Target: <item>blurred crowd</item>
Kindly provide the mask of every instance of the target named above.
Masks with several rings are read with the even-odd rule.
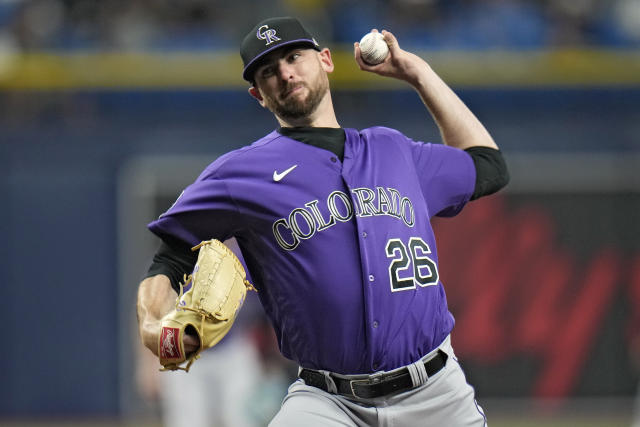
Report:
[[[601,46],[619,48],[635,48],[640,46],[640,0],[342,0],[42,0],[0,0],[0,49],[15,49],[21,51],[55,49],[95,49],[108,50],[235,49],[246,32],[255,22],[267,16],[296,15],[318,36],[322,44],[351,44],[374,26],[392,30],[405,44],[428,49],[523,49]]]

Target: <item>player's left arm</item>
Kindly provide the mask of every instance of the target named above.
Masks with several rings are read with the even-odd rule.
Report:
[[[139,331],[142,343],[147,347],[157,356],[159,338],[162,318],[174,309],[176,299],[180,291],[180,283],[184,282],[185,277],[192,272],[197,260],[197,253],[191,251],[189,246],[176,240],[169,240],[170,244],[163,240],[156,253],[144,279],[139,285],[137,303],[137,312]],[[183,338],[186,353],[194,351],[200,346],[196,337],[185,334]]]
[[[197,261],[197,252],[192,252],[189,246],[175,239],[170,239],[166,238],[166,241],[161,241],[161,244],[154,256],[145,278],[148,278],[160,274],[164,275],[169,278],[171,286],[176,293],[180,293],[180,284],[184,282],[184,277],[189,275],[193,270]]]

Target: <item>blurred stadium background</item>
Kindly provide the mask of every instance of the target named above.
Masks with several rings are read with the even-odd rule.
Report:
[[[5,293],[0,322],[4,326],[0,357],[0,425],[39,425],[158,426],[162,412],[156,396],[141,389],[134,309],[136,288],[158,243],[145,228],[215,156],[253,141],[277,125],[246,93],[237,48],[244,33],[262,17],[296,15],[333,51],[338,70],[330,77],[342,126],[391,125],[417,140],[439,141],[438,132],[414,93],[402,85],[359,72],[352,58],[351,44],[372,28],[393,30],[402,45],[427,59],[489,128],[509,161],[513,181],[505,193],[478,202],[454,221],[437,221],[442,276],[457,323],[453,342],[493,426],[630,426],[640,373],[640,0],[234,0],[0,0],[0,279]],[[285,381],[295,367],[274,357],[256,308],[247,322],[261,354]],[[280,399],[285,388],[262,388],[253,403]],[[264,403],[265,416],[274,408]]]

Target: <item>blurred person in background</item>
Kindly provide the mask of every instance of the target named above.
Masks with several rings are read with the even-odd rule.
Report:
[[[636,374],[640,373],[640,334],[633,338],[630,344],[630,351],[632,359],[635,362]],[[632,425],[631,427],[640,427],[640,383],[639,381],[637,392],[636,391],[635,401],[633,406]]]
[[[143,348],[139,348],[136,372],[136,382],[141,396],[150,403],[157,403],[161,422],[164,427],[262,427],[275,415],[286,390],[290,375],[281,356],[275,357],[273,349],[277,350],[272,331],[263,327],[264,321],[259,320],[249,326],[240,318],[239,324],[214,348],[202,353],[200,358],[189,371],[159,372],[158,358]],[[246,319],[246,314],[239,317]]]
[[[640,376],[640,256],[636,261],[634,268],[634,276],[638,278],[630,288],[629,296],[631,301],[635,301],[631,315],[630,327],[627,331],[629,355],[632,365],[635,369],[636,376]],[[640,381],[639,381],[633,409],[633,416],[632,427],[640,427]]]

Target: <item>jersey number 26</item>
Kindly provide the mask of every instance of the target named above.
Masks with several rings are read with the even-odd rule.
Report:
[[[386,245],[386,254],[388,258],[392,258],[389,268],[389,274],[392,292],[412,289],[416,289],[416,284],[422,287],[437,285],[439,277],[436,264],[428,255],[431,251],[427,243],[418,237],[410,237],[408,245],[399,239],[390,239]]]

